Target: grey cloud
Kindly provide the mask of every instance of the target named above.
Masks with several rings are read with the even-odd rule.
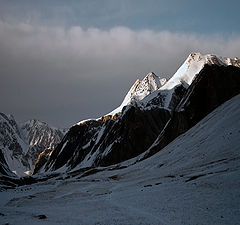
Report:
[[[22,23],[16,24],[0,22],[0,89],[1,111],[14,114],[18,120],[25,120],[31,118],[37,118],[57,126],[68,126],[80,120],[92,117],[97,117],[110,111],[120,104],[126,92],[134,81],[138,78],[142,78],[148,72],[153,71],[160,76],[169,77],[175,72],[190,52],[213,53],[220,55],[232,57],[239,56],[240,48],[240,36],[234,36],[223,38],[217,35],[205,36],[183,33],[174,33],[167,31],[156,32],[148,30],[135,31],[125,27],[115,27],[109,30],[102,30],[94,28],[88,29],[83,29],[77,26],[66,29],[59,27],[36,26]]]

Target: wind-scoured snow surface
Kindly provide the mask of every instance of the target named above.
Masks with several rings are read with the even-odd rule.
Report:
[[[68,179],[54,179],[41,183],[0,192],[0,208],[2,224],[65,224],[104,225],[111,224],[136,225],[140,224],[163,225],[195,225],[199,224],[234,225],[239,224],[240,218],[240,211],[239,207],[240,199],[240,118],[240,94],[216,109],[196,125],[153,156],[136,164],[122,169],[98,168],[85,175],[81,174]],[[38,215],[45,215],[46,219]]]

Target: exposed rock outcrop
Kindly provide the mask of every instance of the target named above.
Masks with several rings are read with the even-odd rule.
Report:
[[[146,150],[153,142],[157,137],[159,133],[164,127],[170,117],[170,113],[168,110],[157,108],[150,110],[142,110],[133,106],[129,106],[124,108],[122,116],[115,120],[111,119],[104,121],[98,121],[92,120],[80,125],[73,126],[69,131],[62,141],[52,153],[44,169],[56,170],[65,165],[69,169],[75,168],[77,166],[87,167],[92,166],[106,166],[121,162],[136,156]],[[33,172],[37,173],[37,169]]]
[[[206,65],[193,82],[178,105],[174,111],[171,119],[165,128],[161,133],[155,142],[155,143],[146,153],[141,159],[146,158],[154,154],[160,150],[180,135],[192,127],[217,107],[234,96],[240,93],[240,68],[232,66],[228,66]]]

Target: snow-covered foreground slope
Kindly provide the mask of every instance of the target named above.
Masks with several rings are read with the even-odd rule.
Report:
[[[71,173],[71,178],[66,179],[66,175],[61,176],[57,179],[54,178],[45,182],[0,192],[0,218],[2,223],[17,224],[96,224],[100,225],[113,224],[139,224],[143,225],[148,224],[194,225],[199,224],[223,224],[234,225],[239,224],[240,218],[239,206],[240,202],[240,153],[239,149],[240,141],[240,94],[215,110],[196,125],[153,156],[134,165],[119,169],[112,167],[93,169],[84,173]]]

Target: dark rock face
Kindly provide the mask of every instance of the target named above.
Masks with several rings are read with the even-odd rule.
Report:
[[[111,147],[111,151],[107,154],[103,156],[102,154],[95,160],[96,165],[105,166],[118,163],[123,161],[134,157],[145,151],[154,141],[169,119],[170,115],[169,111],[162,109],[156,108],[151,110],[143,111],[138,108],[131,106],[126,111],[121,119],[119,119],[117,123],[113,123],[113,125],[107,126],[106,133],[107,135],[99,149],[101,154],[109,147],[108,142],[112,143]]]
[[[0,175],[10,176],[14,176],[16,175],[12,173],[9,168],[3,154],[1,148],[0,151]]]
[[[49,169],[51,165],[55,169],[57,169],[61,167],[66,164],[70,159],[71,161],[71,167],[74,167],[75,164],[82,161],[91,150],[94,147],[98,133],[98,132],[101,128],[103,123],[93,120],[80,125],[72,126],[66,135],[60,143],[52,153],[45,167],[47,169]],[[36,170],[33,172],[37,172]]]
[[[14,158],[18,160],[20,164],[24,165],[27,168],[29,168],[29,164],[26,158],[24,158],[24,150],[23,146],[25,145],[18,140],[22,139],[20,130],[13,116],[9,115],[8,116],[2,113],[0,113],[0,147],[5,161],[7,161],[6,155],[10,155],[11,156],[7,158]],[[15,168],[10,168],[11,170],[15,170]]]
[[[153,147],[148,150],[143,158],[146,158],[154,154],[160,150],[180,135],[185,132],[196,124],[207,115],[217,107],[234,96],[240,93],[240,68],[232,66],[224,66],[210,65],[206,65],[196,78],[188,89],[184,96],[174,111],[171,119],[165,129],[161,133],[156,141],[156,143]]]
[[[70,170],[78,166],[80,168],[112,165],[134,157],[142,153],[152,145],[154,141],[170,119],[172,111],[179,102],[186,91],[186,84],[180,84],[169,90],[157,90],[158,92],[153,94],[152,85],[157,83],[154,79],[150,79],[153,73],[148,74],[140,88],[142,92],[137,94],[143,95],[149,92],[144,101],[140,102],[134,98],[136,90],[135,84],[139,84],[139,81],[133,85],[127,95],[131,94],[132,101],[119,112],[113,115],[109,114],[97,120],[92,120],[86,121],[72,127],[57,147],[53,151],[48,159],[46,154],[42,154],[37,163],[34,170],[34,174],[45,171],[53,171],[65,166],[65,170]],[[169,106],[166,106],[168,102],[168,97],[171,93],[171,98]]]
[[[53,151],[51,148],[49,148],[40,153],[36,161],[35,166],[33,172],[34,173],[36,172],[34,171],[39,171],[46,163],[49,158],[50,153]]]
[[[117,117],[116,119],[109,118],[96,121],[94,120],[88,121],[83,124],[74,126],[71,128],[62,141],[52,153],[49,160],[45,166],[46,170],[55,170],[65,165],[66,165],[68,169],[71,169],[82,163],[82,167],[91,166],[106,166],[121,162],[136,156],[145,151],[154,141],[157,137],[159,133],[164,127],[170,117],[170,112],[167,110],[155,107],[150,110],[142,110],[135,106],[128,106],[123,109],[122,115]]]

